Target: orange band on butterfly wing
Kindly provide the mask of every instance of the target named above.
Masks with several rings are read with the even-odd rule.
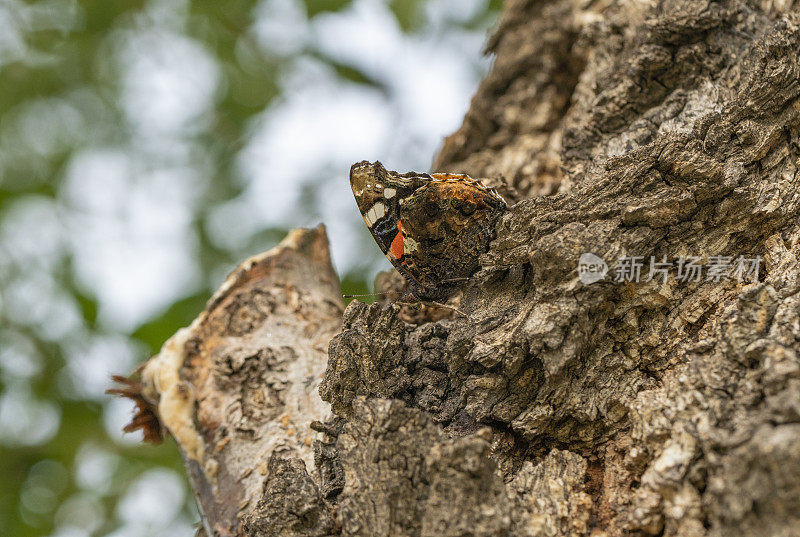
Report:
[[[390,252],[395,258],[399,260],[403,256],[404,252],[404,246],[401,225],[399,220],[397,224],[398,231],[392,242],[390,246]]]

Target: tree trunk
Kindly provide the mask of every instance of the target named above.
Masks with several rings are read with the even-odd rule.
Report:
[[[489,48],[496,56],[494,68],[478,91],[462,128],[446,141],[434,168],[490,178],[512,202],[477,273],[464,288],[459,308],[469,316],[414,323],[396,306],[352,302],[343,315],[322,229],[299,232],[277,249],[235,273],[193,326],[175,337],[144,371],[144,394],[183,450],[209,535],[521,536],[648,535],[703,536],[800,535],[800,33],[797,1],[677,0],[651,2],[509,1]],[[609,272],[597,283],[585,283],[577,270],[580,257],[588,252],[607,262]],[[760,259],[758,276],[732,277],[738,259]],[[669,277],[648,279],[651,260],[671,262]],[[640,280],[621,270],[620,258],[642,262]],[[678,277],[693,255],[702,272],[699,279]],[[724,260],[730,261],[731,274],[712,275]],[[332,405],[332,418],[315,393],[321,379],[321,396]],[[320,433],[313,443],[308,429],[314,419]]]

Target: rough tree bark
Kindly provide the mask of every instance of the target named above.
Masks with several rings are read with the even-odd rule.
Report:
[[[459,307],[469,316],[413,322],[394,305],[351,303],[342,315],[322,230],[302,231],[263,260],[269,267],[241,269],[191,328],[172,339],[144,371],[144,394],[184,452],[210,535],[503,536],[691,536],[800,535],[800,17],[796,0],[528,1],[509,1],[489,48],[497,58],[460,130],[446,141],[434,169],[492,178],[512,201],[478,273],[464,288]],[[576,270],[579,255],[590,251],[612,263],[622,256],[762,256],[759,282],[662,280],[580,284]],[[332,417],[314,394],[328,360],[320,391],[333,410]],[[168,364],[163,384],[154,381],[153,363]],[[308,430],[313,419],[319,434],[312,444]]]

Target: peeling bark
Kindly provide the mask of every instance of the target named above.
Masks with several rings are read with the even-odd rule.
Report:
[[[331,535],[336,525],[332,509],[310,475],[315,475],[312,421],[330,418],[329,407],[316,392],[326,365],[327,343],[340,327],[343,308],[338,279],[332,267],[324,227],[294,231],[275,249],[247,260],[231,274],[192,325],[179,331],[142,369],[141,396],[157,409],[158,418],[180,447],[203,519],[205,535]]]
[[[496,56],[495,67],[479,89],[461,129],[447,140],[434,167],[491,179],[514,204],[503,217],[479,271],[464,288],[459,307],[468,317],[411,318],[394,305],[351,303],[342,316],[335,282],[319,230],[301,235],[313,247],[285,246],[265,257],[276,260],[255,279],[236,276],[180,341],[179,376],[197,405],[189,421],[178,403],[172,425],[164,415],[164,400],[181,402],[182,391],[150,393],[162,420],[184,450],[210,533],[251,535],[442,536],[695,536],[798,535],[800,520],[800,28],[797,2],[675,0],[640,2],[510,1],[489,48]],[[759,281],[661,281],[580,283],[576,269],[580,255],[589,251],[612,263],[622,256],[762,256]],[[320,393],[332,405],[332,418],[314,395],[315,380],[298,392],[292,364],[312,364],[316,381],[328,358]],[[303,261],[279,263],[284,255],[318,257],[316,270]],[[312,450],[304,440],[312,419],[321,433]],[[299,411],[287,414],[286,390],[298,396]],[[200,439],[200,452],[194,446],[189,424]],[[383,278],[381,285],[389,289],[397,279]]]

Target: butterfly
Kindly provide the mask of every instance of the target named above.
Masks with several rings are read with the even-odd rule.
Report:
[[[479,268],[479,256],[486,252],[493,237],[495,225],[506,209],[506,202],[495,190],[464,174],[435,173],[431,174],[414,172],[400,173],[388,170],[379,162],[362,161],[353,165],[350,171],[350,184],[360,212],[370,232],[384,254],[394,267],[409,283],[410,293],[420,301],[435,301],[447,298]]]

